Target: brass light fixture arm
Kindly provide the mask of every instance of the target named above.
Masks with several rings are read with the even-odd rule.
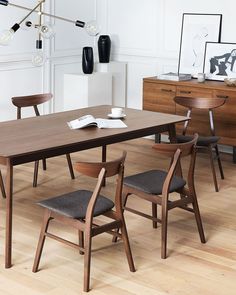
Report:
[[[78,21],[71,20],[63,17],[54,15],[41,11],[35,10],[46,0],[42,0],[37,6],[32,9],[16,4],[8,2],[8,5],[14,7],[30,11],[30,13],[26,15],[23,19],[19,24],[20,24],[33,12],[38,12],[43,15],[57,19],[72,23],[76,25]],[[84,22],[79,22],[82,24],[78,26],[84,27]]]
[[[35,12],[38,7],[42,5],[43,2],[45,2],[45,0],[41,0],[33,9],[27,8],[19,5],[8,3],[11,7],[12,6],[16,7],[30,11],[19,23],[18,21],[18,25],[22,24],[33,12]]]

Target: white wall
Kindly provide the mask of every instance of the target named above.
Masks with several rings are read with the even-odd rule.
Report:
[[[127,95],[128,106],[135,108],[142,108],[142,77],[155,76],[159,73],[177,70],[182,17],[182,13],[218,13],[223,14],[222,42],[236,42],[236,34],[234,34],[234,29],[236,25],[236,19],[233,14],[236,10],[236,0],[230,0],[225,1],[219,0],[200,0],[196,1],[182,0],[108,0],[98,0],[98,6],[103,6],[102,16],[104,32],[110,34],[112,38],[113,48],[113,58],[119,60],[128,61],[128,75],[127,80],[128,84]]]
[[[75,0],[46,0],[48,10],[52,13],[72,19],[78,19],[86,21],[96,18],[101,26],[101,34],[110,34],[112,41],[112,60],[128,61],[127,74],[127,107],[142,108],[142,78],[155,75],[162,72],[171,71],[176,71],[177,67],[182,15],[184,12],[205,13],[223,13],[222,41],[236,42],[234,31],[236,20],[234,16],[236,8],[236,0],[227,0],[227,6],[225,1],[219,0],[201,0],[195,1],[181,0]],[[47,54],[48,60],[44,67],[33,68],[30,61],[31,54],[34,50],[36,34],[35,30],[17,32],[11,45],[7,47],[0,47],[0,108],[1,112],[0,120],[15,119],[15,110],[11,104],[10,98],[15,95],[27,94],[50,91],[54,93],[54,99],[49,109],[44,107],[44,112],[62,110],[63,80],[64,73],[81,72],[81,52],[83,46],[94,46],[95,58],[96,60],[96,39],[88,36],[84,31],[70,24],[59,20],[55,21],[56,35],[52,42],[47,41],[45,50]],[[10,7],[0,6],[0,29],[9,28],[23,16],[26,12]],[[12,0],[12,2],[32,7],[38,1],[26,0]]]

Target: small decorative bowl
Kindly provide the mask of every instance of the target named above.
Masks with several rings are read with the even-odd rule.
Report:
[[[236,78],[225,78],[224,81],[227,86],[236,87]]]

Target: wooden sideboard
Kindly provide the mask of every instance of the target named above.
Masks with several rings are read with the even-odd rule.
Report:
[[[186,115],[186,109],[174,103],[173,99],[175,96],[196,97],[226,97],[226,103],[221,107],[215,110],[214,113],[215,127],[217,135],[221,137],[220,143],[226,145],[233,146],[234,158],[234,162],[236,162],[236,88],[227,86],[222,81],[206,81],[203,83],[199,83],[196,78],[189,81],[177,81],[160,80],[155,77],[143,78],[143,109],[152,111],[182,115]],[[192,125],[190,122],[189,133],[197,132],[202,135],[210,135],[209,119],[208,112],[204,112],[201,110],[193,113],[192,116]],[[178,130],[181,127],[177,127]]]

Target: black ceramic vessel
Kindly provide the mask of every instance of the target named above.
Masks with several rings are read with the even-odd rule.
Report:
[[[92,47],[85,47],[83,48],[82,59],[82,69],[85,74],[91,74],[93,71],[94,66],[93,49]]]
[[[110,59],[111,44],[111,40],[109,36],[110,35],[100,35],[99,39],[98,40],[98,46],[99,62],[102,63],[109,63]]]

